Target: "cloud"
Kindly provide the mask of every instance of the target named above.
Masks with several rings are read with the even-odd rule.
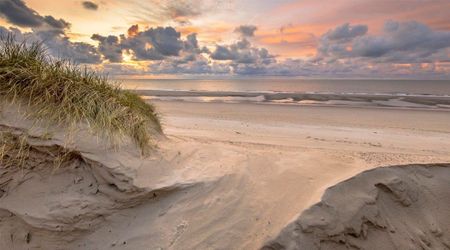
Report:
[[[70,23],[62,19],[57,19],[52,16],[43,16],[31,9],[21,0],[0,0],[0,12],[11,24],[23,27],[30,28],[32,32],[24,32],[14,27],[10,28],[0,27],[0,33],[3,35],[12,35],[21,40],[25,40],[28,42],[42,42],[52,56],[64,58],[68,58],[73,61],[79,63],[95,64],[101,62],[99,53],[94,46],[80,42],[71,42],[66,34],[66,30],[70,29]]]
[[[16,28],[7,28],[0,26],[0,36],[12,35],[18,40],[24,40],[28,42],[42,42],[46,48],[49,54],[55,57],[67,59],[77,63],[94,64],[100,63],[101,61],[100,55],[95,47],[89,44],[80,42],[71,42],[68,37],[62,35],[57,32],[51,31],[45,31],[23,32]]]
[[[8,28],[0,26],[0,35],[13,34],[19,39],[42,42],[53,56],[67,58],[79,63],[91,64],[95,67],[104,69],[114,74],[163,74],[260,75],[322,77],[405,77],[450,78],[450,31],[436,30],[416,21],[403,22],[387,21],[380,33],[370,33],[367,25],[347,23],[336,27],[323,34],[317,41],[316,55],[310,57],[281,59],[264,48],[252,43],[257,27],[250,25],[242,25],[233,30],[240,35],[238,40],[227,43],[216,44],[211,50],[203,46],[202,41],[195,32],[182,37],[180,32],[172,26],[141,29],[138,25],[133,25],[122,36],[93,34],[90,38],[97,42],[96,46],[81,42],[74,42],[69,39],[70,23],[52,16],[43,16],[28,7],[23,0],[0,0],[0,13],[13,27]],[[162,4],[155,6],[154,18],[166,17],[180,25],[201,14],[206,10],[201,4],[204,0],[177,1],[173,0],[151,0]],[[125,54],[140,63],[129,65],[123,63]],[[284,30],[282,35],[286,37],[288,32]]]
[[[359,36],[365,35],[366,34],[368,30],[368,26],[366,25],[354,25],[352,26],[348,23],[346,23],[333,29],[329,31],[325,34],[323,36],[324,39],[326,39],[334,41],[348,41]]]
[[[123,58],[122,53],[122,47],[120,43],[119,38],[116,36],[111,36],[113,35],[107,36],[107,37],[96,34],[92,35],[90,38],[99,42],[98,49],[98,50],[103,56],[103,57],[111,62],[122,62]]]
[[[138,61],[145,61],[148,66],[139,71],[143,74],[179,74],[208,75],[257,75],[319,77],[372,77],[376,76],[391,77],[397,77],[420,76],[425,78],[448,77],[448,70],[436,64],[448,60],[448,53],[439,53],[439,58],[435,55],[431,58],[424,57],[423,49],[446,50],[448,41],[446,32],[432,30],[421,24],[388,22],[380,35],[369,35],[367,25],[357,25],[345,24],[330,30],[321,36],[318,49],[317,56],[303,59],[289,59],[279,60],[266,49],[253,45],[245,36],[229,44],[219,44],[211,51],[201,46],[196,33],[183,37],[172,27],[158,27],[140,31],[138,26],[133,26],[128,37],[124,35],[108,39],[109,35],[93,38],[100,42],[98,49],[109,62],[120,61],[121,50],[127,50]],[[404,60],[410,61],[411,65],[407,67],[396,65]],[[376,51],[390,50],[389,53],[372,52],[368,53],[370,49]],[[430,62],[426,66],[419,64],[423,62]],[[116,56],[117,60],[112,59],[111,53]],[[414,35],[409,33],[419,33]]]
[[[253,37],[255,32],[257,29],[257,27],[252,25],[242,25],[238,27],[233,31],[237,33],[238,33],[243,37]]]
[[[317,59],[332,61],[354,58],[362,58],[368,63],[379,63],[383,62],[400,63],[425,63],[437,61],[449,61],[450,35],[450,31],[436,31],[421,23],[415,21],[403,22],[387,21],[384,26],[382,34],[374,35],[367,34],[367,26],[363,25],[358,25],[352,26],[347,23],[328,32],[321,37],[318,49],[318,55]]]
[[[136,0],[129,0],[125,1],[121,0],[109,0],[120,4],[122,9],[127,9],[137,22],[141,23],[158,24],[162,25],[179,26],[188,25],[197,19],[202,19],[223,14],[228,13],[235,4],[236,0],[148,0],[144,1]],[[134,10],[135,6],[139,8],[139,11]],[[133,5],[133,9],[129,8]]]
[[[201,12],[200,6],[202,5],[202,1],[166,1],[166,5],[163,7],[168,15],[172,18],[175,19],[180,19],[182,20],[186,18],[194,17],[200,15],[202,11]]]
[[[164,23],[168,25],[182,25],[189,24],[191,20],[202,15],[204,13],[211,13],[215,9],[222,5],[219,1],[205,0],[185,0],[181,1],[177,0],[147,0],[144,4],[137,0],[135,1],[141,10],[137,13],[133,13],[141,23]]]
[[[150,64],[148,68],[148,71],[154,74],[186,74],[203,75],[207,74],[211,75],[226,74],[230,74],[231,70],[230,66],[226,64],[221,64],[209,61],[203,57],[196,60],[188,61],[168,60],[160,61]]]
[[[364,36],[354,40],[352,43],[352,56],[361,57],[378,58],[384,57],[387,61],[408,61],[412,60],[416,62],[420,61],[425,62],[432,61],[433,58],[441,53],[447,53],[443,50],[450,48],[450,32],[446,31],[435,31],[423,24],[414,21],[408,22],[399,22],[389,21],[385,23],[383,34],[376,36]],[[411,58],[411,54],[418,57],[415,59]]]
[[[189,34],[186,38],[185,47],[186,50],[194,50],[199,48],[198,44],[197,35],[196,33],[191,33],[193,34]]]
[[[98,9],[98,5],[96,3],[89,1],[84,1],[83,3],[82,1],[82,5],[85,9],[92,10],[96,10]]]
[[[320,57],[337,58],[343,57],[347,57],[351,52],[349,43],[357,37],[364,36],[367,32],[369,28],[365,25],[353,25],[353,26],[348,23],[342,25],[330,30],[320,37],[320,41],[318,47],[318,53]]]
[[[217,60],[233,60],[237,57],[234,56],[229,48],[225,46],[217,45],[215,51],[211,54],[211,58]]]
[[[180,38],[180,33],[171,27],[159,27],[147,29],[141,32],[137,32],[134,36],[130,37],[121,36],[121,44],[124,49],[131,51],[134,55],[136,60],[161,60],[168,56],[178,56],[180,51],[183,47],[183,43]]]
[[[68,28],[69,28],[70,24],[62,19],[56,19],[51,16],[42,16],[33,10],[28,7],[22,0],[0,0],[0,15],[2,16],[12,24],[22,27],[39,28],[50,28],[62,30]]]
[[[179,61],[192,61],[196,60],[197,56],[203,53],[210,53],[206,47],[200,48],[198,42],[196,33],[188,34],[185,39],[181,39],[181,34],[172,27],[162,27],[150,28],[146,30],[140,31],[138,25],[133,25],[128,30],[128,36],[124,35],[116,36],[111,35],[105,36],[95,34],[90,38],[98,42],[98,49],[104,58],[112,62],[123,62],[122,52],[125,51],[132,55],[133,59],[137,61],[150,61],[167,60],[172,57]]]
[[[244,38],[236,43],[229,45],[217,45],[214,51],[210,55],[212,59],[217,60],[227,60],[237,64],[269,64],[275,62],[275,56],[271,55],[266,48],[260,48],[252,47],[249,41]]]
[[[132,25],[127,31],[127,33],[129,37],[133,37],[139,33],[139,28],[138,24],[134,24],[136,25]]]
[[[52,55],[61,58],[65,58],[77,63],[90,64],[97,64],[101,62],[100,55],[95,47],[89,44],[80,42],[71,42],[68,37],[55,37],[45,42],[45,46],[50,50]]]
[[[24,27],[36,27],[42,25],[43,20],[41,16],[37,14],[34,10],[28,8],[22,0],[2,0],[0,3],[0,11],[1,15],[7,19],[7,20],[13,24]]]

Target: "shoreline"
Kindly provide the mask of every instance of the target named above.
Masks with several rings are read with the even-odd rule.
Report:
[[[170,90],[131,90],[147,100],[158,101],[172,101],[195,102],[251,103],[280,105],[317,106],[343,106],[362,107],[385,108],[412,109],[424,109],[450,111],[450,96],[444,95],[440,96],[436,95],[398,94],[389,94],[381,93],[377,94],[361,93],[311,93],[289,92],[250,92],[210,91],[192,91]]]

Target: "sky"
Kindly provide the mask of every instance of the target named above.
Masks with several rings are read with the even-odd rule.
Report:
[[[400,78],[423,79],[450,79],[450,0],[230,0],[95,0],[91,1],[73,0],[0,0],[0,35],[12,34],[19,40],[42,41],[52,56],[69,59],[77,63],[114,75],[155,78],[210,77],[262,77],[271,76],[329,78]]]

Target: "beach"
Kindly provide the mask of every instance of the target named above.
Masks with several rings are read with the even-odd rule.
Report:
[[[130,232],[129,238],[140,236],[155,247],[168,247],[172,249],[257,249],[266,241],[276,236],[284,226],[309,206],[319,201],[325,189],[366,170],[382,166],[402,164],[448,162],[450,158],[450,117],[446,111],[414,110],[357,107],[310,107],[279,105],[249,104],[172,102],[155,101],[155,104],[162,115],[162,120],[168,140],[159,145],[168,158],[173,160],[172,170],[186,180],[204,180],[205,186],[188,190],[184,194],[165,198],[156,206],[161,216],[152,219],[151,223],[158,226],[144,232]],[[154,172],[143,168],[137,171],[138,182],[145,183]],[[146,220],[143,214],[139,221]]]
[[[29,120],[13,105],[4,105],[0,122],[3,133],[26,140],[30,152],[23,168],[4,168],[0,180],[4,187],[0,203],[3,235],[0,241],[6,248],[44,247],[54,249],[258,249],[264,246],[279,249],[278,244],[291,245],[300,240],[292,236],[290,223],[295,221],[306,211],[311,211],[306,224],[313,230],[323,210],[311,210],[323,197],[325,191],[331,189],[328,200],[337,201],[356,201],[340,210],[351,225],[359,225],[351,219],[371,212],[372,208],[359,207],[361,197],[372,197],[369,203],[398,212],[397,202],[386,205],[387,197],[379,201],[380,191],[374,192],[364,179],[381,182],[403,200],[403,193],[410,188],[398,187],[398,180],[408,183],[426,170],[409,164],[434,164],[450,162],[450,116],[446,109],[358,106],[294,105],[241,102],[237,103],[215,102],[152,101],[159,114],[164,134],[154,139],[153,150],[147,155],[141,155],[139,149],[129,141],[120,146],[108,146],[108,142],[100,137],[93,137],[89,129],[82,127],[68,138],[64,128],[41,126]],[[419,195],[420,209],[407,211],[435,211],[427,222],[447,217],[446,211],[439,208],[448,204],[444,194],[439,206],[425,201],[447,190],[445,179],[449,169],[445,166],[426,175],[428,188],[434,192]],[[436,231],[433,226],[414,219],[417,213],[405,219],[415,224],[413,232],[399,230],[403,236],[393,237],[394,242],[410,235],[416,235],[416,229]],[[378,167],[407,164],[411,170],[385,170]],[[361,240],[354,244],[372,246],[374,240]],[[402,224],[389,214],[384,217],[394,225]],[[415,246],[422,243],[408,241],[401,246]],[[59,167],[53,167],[55,156],[62,161]],[[305,236],[306,242],[314,242],[317,236]],[[445,242],[439,238],[423,242]],[[369,169],[377,172],[364,174]],[[441,230],[446,237],[446,226]],[[379,235],[371,232],[362,235]],[[334,235],[333,230],[324,232]],[[351,214],[360,211],[356,217]],[[433,175],[442,177],[435,180]]]
[[[104,250],[247,250],[450,249],[450,20],[448,0],[413,1],[359,1],[193,0],[114,0],[108,1],[0,0],[0,249]]]
[[[69,137],[64,128],[40,126],[29,120],[13,105],[4,105],[0,122],[3,133],[25,138],[30,152],[23,168],[4,168],[0,178],[3,188],[0,205],[1,232],[0,243],[7,248],[43,247],[54,249],[259,249],[263,246],[279,249],[277,244],[293,244],[299,240],[291,235],[291,223],[323,198],[324,192],[331,188],[331,201],[353,201],[340,210],[351,225],[359,225],[352,220],[352,212],[359,211],[360,217],[373,210],[359,205],[360,197],[372,197],[370,203],[396,211],[403,208],[392,204],[386,205],[387,198],[379,200],[364,178],[396,187],[397,179],[410,183],[410,176],[417,178],[423,167],[410,166],[409,170],[385,170],[378,167],[411,164],[434,164],[450,162],[450,116],[447,110],[396,107],[338,106],[314,106],[254,103],[195,102],[175,101],[151,101],[160,115],[164,135],[155,139],[152,151],[147,155],[141,155],[135,145],[126,141],[119,147],[112,147],[101,137],[94,138],[87,128],[80,127],[76,137]],[[445,178],[449,171],[446,167],[439,171],[431,169],[426,178],[437,174],[441,179],[427,179],[428,190],[435,190],[418,196],[422,208],[408,211],[427,211],[432,208],[435,213],[427,215],[431,221],[447,217],[446,210],[425,201],[447,190]],[[415,232],[401,231],[403,236],[392,238],[396,241],[421,230],[437,230],[413,218],[418,216],[407,215]],[[313,228],[322,211],[313,209],[308,223]],[[356,241],[359,245],[374,246],[377,239]],[[392,225],[400,225],[395,216],[385,215]],[[395,195],[402,199],[405,188],[401,187]],[[57,159],[62,159],[61,166],[54,168],[55,154]],[[444,208],[448,203],[444,195],[439,201]],[[303,238],[312,243],[316,239],[314,235]],[[359,173],[373,169],[378,172],[365,174]],[[441,243],[440,239],[423,241]],[[334,235],[334,230],[324,232]],[[445,236],[446,228],[440,227]],[[422,243],[411,241],[414,246]]]

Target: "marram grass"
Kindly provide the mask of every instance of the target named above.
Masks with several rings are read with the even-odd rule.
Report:
[[[26,141],[26,137],[22,136],[16,136],[9,132],[0,131],[0,167],[5,168],[10,168],[16,166],[23,168],[25,166],[26,162],[29,157],[31,149],[29,145],[28,145]]]
[[[0,168],[3,170],[12,168],[29,169],[42,164],[42,159],[36,162],[36,157],[40,154],[48,153],[52,159],[54,168],[58,168],[77,156],[77,154],[64,148],[55,148],[47,150],[38,150],[29,144],[28,141],[29,135],[25,134],[15,134],[9,131],[0,131]],[[47,167],[50,162],[45,162]]]
[[[158,116],[153,106],[145,102],[138,96],[132,92],[121,89],[118,84],[110,82],[107,78],[85,68],[84,69],[65,60],[59,60],[49,57],[39,43],[16,42],[13,37],[1,38],[0,45],[0,99],[12,102],[22,102],[32,110],[31,116],[41,120],[64,126],[82,123],[86,123],[95,133],[112,138],[122,138],[128,135],[144,153],[149,151],[153,134],[162,132]]]

